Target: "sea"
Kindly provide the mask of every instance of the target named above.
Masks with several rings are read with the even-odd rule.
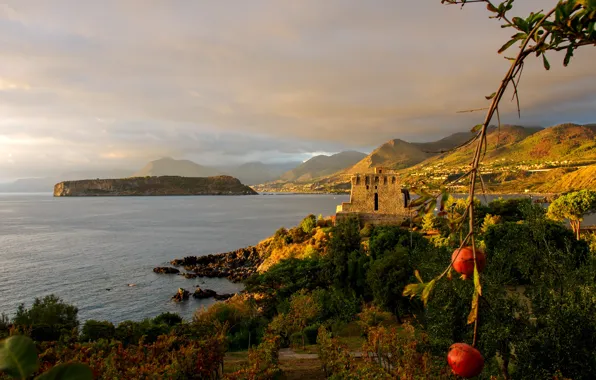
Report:
[[[349,200],[347,195],[300,195],[210,196],[122,197],[104,197],[58,198],[45,194],[0,194],[0,312],[13,316],[19,304],[30,307],[35,298],[53,294],[78,307],[80,322],[90,319],[106,320],[116,323],[126,320],[141,320],[156,316],[163,312],[174,312],[189,320],[196,310],[209,305],[215,301],[194,299],[181,303],[172,302],[171,298],[180,286],[192,292],[198,285],[224,294],[242,290],[242,284],[235,284],[225,279],[187,279],[178,275],[159,275],[152,272],[153,267],[167,265],[173,259],[191,255],[203,255],[230,251],[254,244],[272,235],[282,226],[289,227],[297,225],[308,214],[333,215],[337,205]]]

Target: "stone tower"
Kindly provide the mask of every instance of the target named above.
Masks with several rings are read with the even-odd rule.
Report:
[[[408,218],[409,212],[406,207],[409,200],[409,192],[397,181],[397,177],[394,171],[383,167],[376,167],[373,174],[357,174],[351,177],[351,189],[350,202],[337,206],[336,218],[339,220],[353,216],[357,216],[362,224],[366,223],[377,224],[401,224],[404,220]]]

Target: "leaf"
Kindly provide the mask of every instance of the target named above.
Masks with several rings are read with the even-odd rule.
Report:
[[[517,40],[518,39],[511,39],[511,40],[504,44],[498,51],[499,54],[503,52],[512,46]]]
[[[574,51],[572,46],[569,46],[566,53],[564,60],[564,66],[567,67],[570,61],[574,54]]]
[[[80,363],[67,363],[65,364],[61,364],[52,368],[52,369],[37,377],[36,380],[93,380],[93,374],[91,370],[87,365]]]
[[[418,270],[416,270],[414,271],[415,277],[421,282],[419,283],[424,283],[424,281],[422,279]]]
[[[437,280],[433,279],[424,287],[421,298],[423,302],[424,306],[426,306],[429,299],[431,293],[435,285],[436,281]]]
[[[478,316],[478,310],[479,296],[477,292],[475,291],[473,296],[472,303],[472,307],[467,319],[467,323],[470,324],[474,323],[477,320]]]
[[[28,337],[16,335],[8,338],[1,342],[0,343],[0,372],[4,372],[10,376],[17,378],[25,379],[35,372],[38,368],[38,363],[37,354],[34,342]]]
[[[482,129],[483,125],[484,124],[477,124],[479,125],[475,125],[471,130],[472,133],[476,133]]]
[[[417,284],[409,284],[405,287],[403,292],[403,296],[410,296],[410,298],[412,298],[418,295],[422,294],[425,288],[425,284],[423,283],[419,283]]]
[[[527,21],[519,17],[513,17],[512,22],[521,30],[527,33],[529,32],[529,25]]]
[[[487,96],[484,97],[488,100],[489,100],[493,99],[496,95],[496,92],[493,92],[491,95]]]
[[[499,13],[499,11],[495,6],[490,3],[487,3],[487,10],[489,10],[491,12],[495,13]]]
[[[543,61],[544,67],[546,70],[550,70],[550,64],[547,59],[545,55],[543,53],[542,58],[543,56]]]
[[[477,268],[477,264],[475,261],[474,270],[474,279],[473,279],[475,291],[479,295],[481,296],[482,294],[482,288],[480,282],[480,276]]]

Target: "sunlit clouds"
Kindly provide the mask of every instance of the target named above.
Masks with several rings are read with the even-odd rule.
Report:
[[[303,160],[318,152],[335,152],[346,149],[368,150],[393,137],[416,141],[432,140],[475,126],[483,114],[459,114],[455,111],[486,106],[484,96],[493,93],[509,63],[495,52],[512,33],[491,20],[483,6],[448,7],[435,0],[228,1],[125,1],[7,0],[0,7],[0,179],[42,175],[50,171],[91,168],[137,168],[149,160],[165,156],[191,159],[203,164],[226,164],[257,160],[268,161]],[[552,71],[546,72],[538,61],[527,65],[521,87],[522,120],[517,120],[513,103],[502,106],[504,121],[545,126],[565,121],[594,122],[596,73],[593,68],[596,55],[591,48],[578,52],[569,68],[562,68],[562,57],[550,56]],[[521,11],[544,8],[555,0],[525,0]]]

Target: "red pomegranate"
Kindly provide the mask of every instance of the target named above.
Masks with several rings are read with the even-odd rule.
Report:
[[[452,257],[453,267],[458,273],[462,274],[462,278],[473,277],[474,269],[474,257],[473,250],[471,246],[463,247],[462,246],[461,250],[457,249],[453,252]],[[476,249],[476,256],[478,271],[481,272],[483,271],[486,265],[486,258],[484,253],[478,249]]]
[[[465,378],[471,378],[479,375],[482,371],[484,364],[484,359],[481,353],[473,347],[464,343],[454,343],[449,349],[447,357],[448,364],[451,368],[453,373]]]

